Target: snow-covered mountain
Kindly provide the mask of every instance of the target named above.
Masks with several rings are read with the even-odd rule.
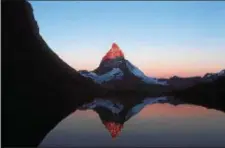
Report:
[[[110,100],[98,98],[91,102],[83,105],[78,108],[80,110],[85,110],[94,109],[100,107],[107,109],[114,114],[118,114],[122,112],[125,108],[123,104],[119,102],[117,102]],[[146,105],[149,105],[159,103],[163,103],[168,102],[168,101],[167,97],[157,97],[155,98],[147,97],[139,103],[134,106],[127,112],[125,120],[126,119],[127,119],[141,111]]]
[[[79,110],[93,110],[98,114],[100,119],[110,133],[112,137],[112,138],[116,138],[120,133],[122,128],[124,128],[124,123],[136,115],[146,106],[158,103],[168,103],[168,98],[165,97],[149,98],[148,97],[143,100],[135,101],[137,102],[130,103],[130,101],[126,102],[117,100],[112,99],[114,98],[109,99],[103,98],[105,99],[97,98],[91,102],[83,105],[79,107]]]
[[[125,82],[129,83],[130,82],[147,84],[166,85],[167,85],[167,82],[158,80],[158,79],[146,76],[143,72],[127,60],[126,60],[122,51],[116,43],[113,43],[111,48],[102,59],[102,60],[98,68],[97,68],[93,71],[90,72],[86,71],[79,71],[82,76],[90,78],[95,82],[99,84],[105,84],[115,82],[115,81],[119,83],[121,82],[125,83]]]

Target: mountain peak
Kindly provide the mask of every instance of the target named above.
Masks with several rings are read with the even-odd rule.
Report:
[[[118,123],[112,122],[104,122],[105,127],[107,128],[110,133],[112,137],[112,138],[116,138],[119,134],[121,132],[121,128],[123,128],[123,125]]]
[[[112,45],[111,49],[114,50],[120,50],[119,46],[114,42]]]
[[[103,62],[105,60],[115,59],[114,58],[120,57],[124,57],[124,55],[122,51],[119,46],[115,43],[113,43],[111,48],[106,54],[103,58]]]

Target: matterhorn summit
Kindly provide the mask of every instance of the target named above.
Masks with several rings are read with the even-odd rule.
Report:
[[[159,81],[158,79],[149,77],[147,76],[139,69],[126,59],[125,58],[124,54],[120,47],[115,43],[113,43],[109,51],[103,57],[98,67],[94,70],[90,72],[86,71],[80,71],[80,74],[86,77],[90,78],[97,83],[102,84],[110,84],[111,86],[122,87],[120,86],[127,87],[138,87],[135,85],[144,84],[165,85],[167,85],[167,83],[163,81]]]
[[[124,55],[122,51],[119,46],[115,43],[113,43],[111,48],[106,54],[103,58],[102,61],[107,60],[114,59],[118,57],[124,57]]]

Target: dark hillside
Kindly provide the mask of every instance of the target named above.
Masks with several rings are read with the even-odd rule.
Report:
[[[225,111],[225,77],[221,77],[216,80],[211,82],[203,82],[196,85],[187,89],[181,91],[177,91],[173,93],[176,97],[183,100],[183,101],[198,105],[207,106],[205,107],[218,109],[224,111]]]
[[[39,27],[33,16],[33,12],[31,4],[24,0],[19,1],[3,1],[2,4],[2,84],[3,132],[3,146],[37,146],[47,133],[64,117],[74,110],[79,105],[92,97],[103,93],[102,89],[91,81],[83,77],[59,58],[48,46],[39,33]]]

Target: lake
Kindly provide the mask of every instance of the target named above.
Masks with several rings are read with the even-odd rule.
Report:
[[[160,147],[164,146],[183,147],[225,147],[225,113],[223,112],[212,109],[208,109],[204,107],[181,103],[174,102],[174,101],[167,97],[149,98],[140,99],[135,97],[130,99],[128,98],[123,99],[121,98],[95,98],[93,101],[83,105],[78,109],[64,119],[50,132],[46,136],[39,146],[48,147],[86,147],[91,146],[102,147],[106,146],[133,147],[137,146]]]

